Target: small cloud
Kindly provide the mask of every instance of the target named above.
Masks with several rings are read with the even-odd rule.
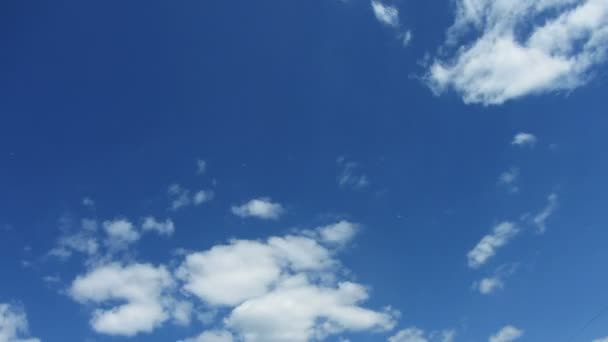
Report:
[[[398,37],[401,41],[404,47],[405,47],[409,46],[413,38],[413,35],[411,31],[410,30],[406,30],[405,32],[398,34]]]
[[[61,278],[59,276],[55,275],[48,275],[43,277],[43,281],[49,284],[54,284],[59,283],[61,282]]]
[[[608,336],[603,338],[593,340],[593,342],[608,342]]]
[[[353,239],[359,228],[357,224],[350,222],[342,220],[342,221],[329,225],[317,228],[320,235],[321,241],[333,244],[342,245],[347,243]]]
[[[197,174],[202,175],[206,173],[207,169],[207,164],[205,160],[200,159],[198,160],[197,161]]]
[[[95,201],[89,197],[84,197],[82,201],[83,206],[91,208],[95,206]]]
[[[193,198],[193,202],[195,205],[199,205],[206,202],[211,201],[214,197],[214,192],[210,190],[201,190],[194,194]]]
[[[499,185],[505,186],[508,190],[508,191],[512,193],[515,193],[519,192],[519,188],[517,185],[517,181],[520,174],[520,172],[518,168],[514,167],[509,170],[504,172],[499,176],[499,180],[498,181]]]
[[[377,20],[386,25],[393,27],[399,27],[399,13],[396,7],[384,4],[380,1],[376,0],[372,0],[371,4],[373,12]]]
[[[480,293],[485,295],[493,293],[498,290],[504,288],[504,284],[501,278],[497,276],[493,276],[495,277],[485,278],[480,281],[481,282],[474,284],[474,288],[480,292]]]
[[[106,221],[102,224],[107,235],[107,239],[106,242],[110,248],[118,250],[125,249],[129,245],[139,240],[140,238],[140,234],[132,223],[125,219],[118,219],[111,221]]]
[[[337,161],[338,166],[339,170],[337,180],[340,187],[345,188],[350,188],[358,190],[368,187],[370,183],[368,179],[367,175],[360,171],[360,167],[358,163],[348,161],[343,157],[339,157]]]
[[[232,335],[230,332],[222,330],[212,330],[210,331],[206,331],[199,335],[198,336],[179,341],[177,342],[233,342],[234,340]]]
[[[165,220],[164,222],[156,220],[154,217],[146,217],[142,225],[142,230],[145,232],[150,231],[154,231],[161,235],[172,236],[175,230],[175,226],[172,220],[170,219]]]
[[[55,247],[49,251],[49,255],[63,260],[67,259],[75,252],[87,255],[87,256],[91,257],[97,254],[99,250],[99,243],[97,237],[98,223],[96,220],[88,219],[82,219],[79,226],[75,229],[70,225],[69,220],[63,219],[61,228],[62,232],[56,243]]]
[[[476,269],[483,265],[496,254],[498,249],[505,246],[507,244],[519,233],[519,229],[513,222],[502,222],[494,227],[491,233],[483,237],[480,241],[467,255],[469,267]]]
[[[453,342],[456,334],[454,330],[433,331],[433,332],[427,334],[422,330],[415,327],[404,329],[399,331],[394,335],[388,338],[388,342]]]
[[[523,336],[524,332],[521,330],[511,325],[509,325],[504,327],[497,333],[489,338],[489,342],[511,342],[517,340]]]
[[[512,145],[522,147],[534,147],[538,140],[536,136],[532,134],[528,133],[521,132],[517,134],[516,134],[513,139],[511,143]]]
[[[553,193],[547,197],[548,202],[546,206],[543,210],[533,217],[533,221],[536,226],[539,233],[544,233],[546,230],[546,222],[554,213],[558,206],[558,198],[557,194]]]
[[[232,206],[231,210],[233,214],[243,218],[248,217],[254,217],[262,219],[272,219],[276,220],[286,211],[281,204],[272,202],[269,198],[258,198],[250,200],[250,201],[239,206]]]

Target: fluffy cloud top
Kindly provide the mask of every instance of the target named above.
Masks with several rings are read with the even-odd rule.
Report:
[[[134,264],[125,266],[115,263],[96,267],[86,274],[78,277],[74,280],[69,290],[69,295],[80,303],[111,304],[117,305],[109,308],[105,306],[94,310],[91,320],[91,324],[94,330],[101,333],[112,335],[133,336],[142,332],[151,332],[171,317],[171,301],[166,292],[174,286],[171,275],[163,266],[157,267],[147,264]]]
[[[272,219],[276,220],[286,211],[281,204],[273,202],[268,198],[256,198],[258,199],[253,199],[239,206],[232,206],[231,210],[233,214],[242,217],[254,217],[262,219]]]
[[[509,325],[504,327],[497,333],[489,338],[489,342],[511,342],[516,340],[522,337],[524,333],[523,331],[513,326]]]
[[[519,233],[519,228],[514,223],[508,222],[503,222],[495,226],[491,234],[484,236],[481,240],[468,254],[468,265],[472,268],[478,268],[485,264],[487,261],[495,255],[498,249],[504,246],[514,238]]]
[[[125,248],[129,245],[139,240],[141,236],[134,225],[129,221],[125,219],[118,219],[111,221],[106,221],[103,223],[103,227],[107,235],[107,242],[110,247],[116,249],[120,249]]]
[[[521,1],[457,0],[455,22],[448,32],[448,38],[442,50],[446,55],[432,62],[426,78],[430,87],[437,93],[452,89],[459,93],[466,103],[501,104],[505,101],[527,95],[563,90],[571,90],[588,82],[592,75],[594,68],[606,61],[608,46],[608,3],[604,0],[541,0]],[[466,40],[472,36],[476,38],[471,42]]]
[[[8,304],[0,303],[0,342],[40,342],[40,340],[36,338],[28,338],[24,336],[29,335],[28,323],[26,314],[21,308]]]
[[[216,246],[206,251],[188,254],[176,273],[184,282],[184,289],[209,305],[227,308],[229,312],[224,320],[226,326],[245,341],[299,341],[320,340],[343,331],[389,330],[394,326],[392,313],[367,309],[360,305],[369,297],[367,288],[349,281],[340,281],[340,263],[332,257],[336,252],[330,247],[351,237],[352,231],[332,234],[328,230],[336,227],[355,227],[353,223],[341,222],[334,225],[318,228],[313,235],[307,232],[279,237],[271,237],[265,241],[235,240],[225,245]],[[323,230],[333,238],[326,242],[322,237]]]

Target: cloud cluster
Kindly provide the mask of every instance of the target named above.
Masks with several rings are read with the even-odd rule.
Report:
[[[386,25],[393,27],[399,27],[399,13],[396,7],[385,4],[380,1],[376,0],[372,0],[371,3],[372,9],[375,16],[378,21]]]
[[[369,180],[366,174],[361,171],[358,163],[346,160],[347,159],[343,157],[339,157],[337,160],[338,170],[338,175],[337,179],[338,183],[341,188],[350,188],[358,190],[365,188],[369,186]]]
[[[497,253],[497,250],[504,246],[508,243],[518,234],[520,230],[517,225],[511,222],[502,222],[494,227],[491,233],[483,237],[475,247],[467,254],[469,267],[474,268],[478,268],[485,264],[485,263]]]
[[[340,222],[283,236],[274,236],[264,240],[234,240],[203,251],[186,253],[176,269],[172,271],[165,266],[135,263],[125,265],[117,262],[96,265],[86,273],[76,278],[69,289],[70,296],[77,301],[95,305],[90,322],[94,330],[103,334],[130,336],[150,332],[170,320],[187,323],[196,297],[199,304],[222,312],[223,331],[208,331],[184,341],[232,341],[234,337],[244,341],[297,341],[321,340],[345,331],[384,331],[392,329],[395,323],[395,313],[388,309],[377,311],[361,306],[369,297],[369,290],[362,285],[343,278],[345,270],[335,257],[341,247],[351,240],[358,229],[356,224],[346,221]],[[191,304],[184,308],[183,303]]]
[[[497,104],[526,95],[574,89],[588,82],[592,76],[595,68],[606,61],[608,49],[608,3],[604,0],[541,0],[519,1],[469,0],[457,0],[455,22],[447,34],[447,40],[442,50],[442,57],[435,59],[430,66],[426,78],[428,84],[437,94],[452,88],[461,95],[465,103]]]
[[[0,303],[0,342],[40,342],[39,338],[32,338],[24,337],[29,335],[28,321],[25,312],[19,307],[10,304]]]

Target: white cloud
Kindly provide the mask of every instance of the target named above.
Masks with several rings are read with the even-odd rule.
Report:
[[[89,197],[84,197],[82,201],[82,204],[86,207],[94,207],[95,205],[95,204],[94,200]]]
[[[10,304],[0,303],[0,342],[40,342],[39,338],[26,338],[29,334],[28,322],[26,314],[21,308]]]
[[[606,338],[602,338],[593,340],[593,342],[608,342],[608,337],[604,337]]]
[[[547,197],[548,202],[545,208],[540,212],[534,216],[533,221],[537,228],[538,232],[542,233],[546,231],[546,222],[554,213],[558,206],[558,198],[557,194],[553,193]]]
[[[178,342],[233,342],[234,340],[232,335],[230,332],[221,330],[216,330],[212,331],[206,331],[198,336],[186,339]]]
[[[397,334],[393,336],[388,339],[389,342],[428,342],[428,340],[425,336],[425,334],[423,330],[413,327],[414,328],[409,328],[401,330]]]
[[[77,277],[73,282],[69,290],[69,295],[78,302],[98,304],[99,308],[95,309],[90,322],[94,330],[100,333],[112,335],[132,336],[144,332],[149,333],[171,317],[171,309],[172,301],[167,293],[174,285],[171,275],[163,266],[157,267],[147,264],[134,264],[123,266],[117,263],[113,263],[95,268],[86,274]],[[108,308],[109,303],[117,306]]]
[[[359,228],[358,225],[348,221],[343,220],[336,223],[321,227],[317,228],[318,233],[319,232],[321,240],[327,243],[331,243],[341,245],[350,242],[356,234]]]
[[[258,198],[250,200],[250,201],[239,206],[232,206],[231,210],[233,214],[244,218],[247,217],[254,217],[262,219],[278,219],[285,211],[282,205],[278,203],[273,202],[268,198]]]
[[[475,288],[482,294],[486,294],[485,295],[493,293],[498,290],[504,288],[504,284],[502,279],[498,276],[492,276],[494,277],[485,278],[481,280],[478,284],[475,284]]]
[[[468,265],[472,268],[478,268],[485,264],[487,261],[495,255],[498,249],[504,246],[514,238],[519,233],[519,229],[513,222],[502,222],[494,227],[492,233],[485,236],[480,241],[468,254]]]
[[[196,192],[193,197],[193,202],[195,205],[199,205],[206,202],[211,201],[214,197],[214,192],[210,190],[202,190],[197,192]]]
[[[175,230],[175,226],[172,220],[170,219],[165,220],[164,222],[156,220],[154,217],[146,217],[142,225],[142,229],[144,232],[149,231],[156,231],[158,234],[172,236]]]
[[[172,184],[168,190],[168,194],[171,202],[170,209],[175,211],[181,208],[193,205],[199,205],[210,201],[214,198],[214,194],[212,190],[201,190],[194,193],[194,196],[191,191],[182,187],[181,185],[177,184]]]
[[[332,231],[331,227],[356,227],[352,223],[343,222],[316,229],[313,233],[309,231],[279,237],[271,237],[265,241],[234,240],[227,244],[215,246],[207,251],[190,253],[175,273],[184,283],[184,290],[196,296],[208,305],[226,308],[229,312],[224,320],[226,327],[237,333],[242,340],[248,342],[297,341],[321,340],[344,331],[362,331],[389,330],[394,324],[393,313],[367,309],[360,306],[369,296],[367,288],[355,283],[339,279],[344,272],[339,263],[333,256],[337,251],[331,248],[351,238],[352,233],[343,228]],[[332,238],[325,241],[322,231]]]
[[[572,90],[588,82],[595,68],[606,61],[608,46],[608,3],[604,0],[541,0],[519,1],[469,0],[457,0],[455,22],[448,32],[448,39],[441,51],[443,55],[432,63],[426,76],[427,83],[437,94],[452,88],[461,95],[465,103],[499,104],[525,95]],[[470,37],[474,37],[474,41],[466,41]]]
[[[404,47],[405,47],[409,46],[413,38],[413,35],[411,31],[409,30],[407,30],[402,33],[398,34],[398,37],[401,41]]]
[[[489,342],[511,342],[516,340],[522,337],[524,333],[523,331],[513,326],[509,325],[504,327],[497,333],[489,338]]]
[[[405,329],[401,330],[394,335],[388,338],[388,342],[453,342],[455,335],[455,331],[451,330],[435,331],[428,334],[422,330],[415,327]]]
[[[520,132],[515,135],[511,143],[511,144],[516,146],[525,147],[527,146],[532,147],[536,144],[538,139],[535,135],[528,133]]]
[[[369,184],[368,176],[360,171],[360,167],[358,163],[352,162],[347,160],[343,157],[338,157],[337,162],[339,169],[337,180],[340,187],[345,188],[361,189],[366,188]]]
[[[514,167],[509,170],[502,173],[499,177],[498,183],[503,186],[507,188],[509,192],[514,193],[515,193],[519,192],[519,188],[517,185],[518,178],[520,173],[519,169],[515,167]]]
[[[134,225],[126,219],[115,219],[117,220],[107,221],[103,222],[103,227],[107,235],[107,239],[106,242],[111,249],[115,250],[119,250],[127,248],[131,244],[139,240],[141,236]]]
[[[393,6],[387,5],[378,0],[372,0],[371,4],[373,12],[378,21],[379,21],[383,24],[393,27],[399,27],[399,13],[397,8]]]

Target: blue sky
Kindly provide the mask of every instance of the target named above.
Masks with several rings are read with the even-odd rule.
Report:
[[[259,1],[62,1],[49,4],[8,0],[0,4],[0,216],[0,341],[182,341],[186,342],[359,341],[415,342],[608,341],[607,225],[608,121],[605,114],[608,8],[604,0],[537,0],[520,3],[480,0],[431,2],[363,0]]]

